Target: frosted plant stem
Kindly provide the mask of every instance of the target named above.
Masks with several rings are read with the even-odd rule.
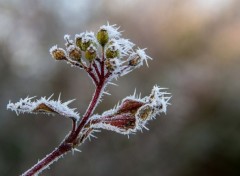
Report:
[[[73,149],[77,146],[81,145],[78,140],[78,137],[80,133],[84,127],[86,125],[89,118],[93,112],[98,103],[101,96],[106,83],[106,79],[107,79],[109,75],[104,76],[106,77],[100,77],[100,80],[98,85],[97,86],[92,99],[87,109],[85,114],[78,125],[76,130],[74,129],[75,127],[75,122],[73,122],[72,130],[71,132],[58,147],[35,165],[24,173],[23,172],[22,176],[31,176],[39,173],[50,166],[54,161],[56,161],[62,156]]]
[[[135,44],[131,42],[127,39],[121,38],[121,32],[118,31],[119,27],[109,24],[101,26],[96,36],[91,32],[86,32],[75,35],[75,41],[71,40],[69,35],[64,35],[66,50],[55,45],[51,47],[49,51],[53,58],[58,61],[65,61],[72,66],[85,70],[91,78],[95,86],[95,90],[88,107],[81,119],[79,113],[67,106],[72,100],[62,103],[60,98],[56,101],[50,100],[51,97],[47,98],[43,97],[41,99],[33,101],[33,97],[29,97],[22,99],[18,102],[14,103],[9,102],[6,108],[18,113],[34,113],[59,114],[72,120],[72,127],[70,131],[58,146],[50,153],[22,174],[22,176],[36,176],[46,169],[52,164],[69,152],[73,152],[78,150],[76,147],[80,146],[87,138],[94,137],[91,132],[95,132],[99,129],[105,129],[128,135],[145,128],[146,123],[162,112],[166,112],[168,102],[171,97],[165,97],[168,93],[162,92],[160,87],[154,86],[150,95],[144,98],[136,97],[135,95],[126,97],[121,104],[116,106],[116,108],[106,111],[102,115],[92,114],[101,99],[106,87],[112,80],[125,75],[153,59],[145,54],[145,49],[134,49]],[[102,52],[100,55],[100,47]]]
[[[105,50],[103,46],[102,49],[102,54],[101,67],[101,75],[103,78],[104,74],[104,59],[105,61],[104,50]]]
[[[31,168],[22,174],[22,176],[31,176],[36,175],[41,172],[47,168],[55,161],[56,161],[67,152],[71,150],[72,148],[72,146],[71,145],[64,142],[60,145],[60,146],[53,151],[44,158],[41,160]]]
[[[100,74],[98,66],[97,67],[96,62],[94,62],[93,64],[93,68],[94,67],[96,72],[99,78],[101,75],[102,74]]]

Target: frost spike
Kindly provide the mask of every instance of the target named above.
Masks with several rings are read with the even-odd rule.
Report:
[[[62,103],[65,105],[68,105],[77,99],[73,99],[71,100],[70,100],[66,102]]]
[[[52,95],[51,94],[47,100],[48,101],[53,97],[54,93]]]
[[[105,91],[103,93],[107,95],[111,95],[111,94]]]
[[[108,82],[108,84],[116,86],[118,86],[118,85],[112,82]]]

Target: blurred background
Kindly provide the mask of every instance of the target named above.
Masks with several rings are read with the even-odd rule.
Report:
[[[163,87],[168,87],[173,96],[167,115],[163,115],[148,124],[149,131],[127,137],[113,132],[103,131],[97,135],[98,139],[86,142],[80,147],[81,153],[69,154],[51,166],[50,170],[45,171],[42,175],[65,175],[74,176],[78,175],[119,176],[125,175],[132,176],[227,176],[240,175],[240,35],[240,0],[140,0],[109,0],[35,1],[0,0],[0,135],[0,175],[5,176],[18,175],[27,169],[57,146],[69,131],[71,127],[71,121],[57,116],[46,116],[22,115],[17,117],[15,113],[5,109],[9,100],[14,102],[27,96],[49,96],[54,92],[56,99],[61,92],[63,101],[77,98],[69,107],[77,107],[82,115],[87,107],[93,92],[93,86],[91,81],[85,73],[64,63],[54,61],[49,54],[49,48],[54,45],[64,46],[63,34],[73,35],[88,30],[97,31],[99,27],[108,21],[112,24],[118,24],[124,32],[122,37],[129,38],[141,48],[148,48],[147,52],[154,60],[149,63],[150,69],[145,66],[118,80],[118,87],[109,86],[108,90],[113,96],[105,96],[103,102],[95,111],[99,113],[111,108],[120,100],[133,93],[135,88],[145,96],[149,94],[153,85],[157,84]]]

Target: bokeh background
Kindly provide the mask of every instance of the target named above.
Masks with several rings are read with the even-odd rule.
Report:
[[[42,175],[65,175],[74,176],[78,175],[119,176],[125,175],[134,176],[226,176],[240,175],[240,26],[240,0],[140,0],[106,0],[36,1],[0,0],[0,175],[5,176],[18,175],[55,148],[71,128],[71,122],[67,119],[59,117],[26,115],[17,116],[12,112],[6,110],[6,105],[9,100],[16,101],[21,97],[32,96],[48,96],[54,93],[56,98],[61,92],[63,101],[76,98],[71,107],[79,107],[79,112],[83,114],[91,98],[93,91],[92,82],[85,73],[64,63],[54,62],[49,54],[49,48],[54,45],[64,46],[63,36],[67,33],[71,35],[88,30],[97,31],[99,27],[108,21],[112,24],[118,24],[124,32],[123,37],[128,38],[142,48],[148,47],[147,53],[155,60],[149,62],[150,68],[143,67],[118,80],[118,87],[109,86],[108,90],[113,96],[105,96],[103,102],[95,111],[99,113],[111,108],[120,100],[126,96],[132,94],[135,88],[144,95],[149,94],[153,85],[157,84],[163,87],[168,87],[173,96],[167,115],[163,115],[148,124],[150,130],[128,137],[104,130],[97,134],[98,138],[86,143],[79,148],[83,151],[74,155],[69,154],[51,166],[50,170],[45,171]]]

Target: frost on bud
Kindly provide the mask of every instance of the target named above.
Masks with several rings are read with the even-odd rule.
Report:
[[[67,58],[66,57],[66,53],[64,49],[56,47],[58,46],[56,45],[52,47],[51,47],[49,51],[52,57],[56,60],[66,60]]]
[[[106,29],[102,28],[98,31],[97,35],[97,39],[99,43],[101,46],[105,46],[107,43],[109,39],[108,31]]]
[[[87,49],[85,53],[85,57],[90,63],[92,61],[97,57],[96,48],[91,44]]]
[[[101,115],[95,115],[90,118],[89,124],[91,128],[100,129],[104,129],[114,131],[118,133],[125,134],[129,134],[137,132],[138,130],[142,130],[142,128],[146,128],[145,124],[146,125],[148,121],[153,119],[157,115],[162,112],[166,113],[166,109],[169,104],[168,102],[171,97],[164,97],[169,93],[160,91],[163,90],[157,86],[154,86],[151,94],[143,98],[137,97],[135,95],[131,96],[125,98],[120,105],[115,108],[111,110],[107,111]]]
[[[80,61],[81,59],[81,55],[82,57],[80,49],[73,45],[72,45],[68,47],[67,50],[70,58],[75,61]]]
[[[20,99],[20,101],[16,103],[12,103],[10,101],[6,108],[16,112],[18,116],[19,113],[31,113],[36,114],[40,113],[49,114],[58,114],[75,120],[79,120],[79,114],[74,111],[74,109],[71,109],[67,106],[74,100],[72,100],[62,103],[59,98],[57,101],[51,100],[49,99],[52,97],[47,98],[43,97],[42,98],[35,101],[31,101],[34,97],[28,98],[30,97],[28,97],[24,99]]]

